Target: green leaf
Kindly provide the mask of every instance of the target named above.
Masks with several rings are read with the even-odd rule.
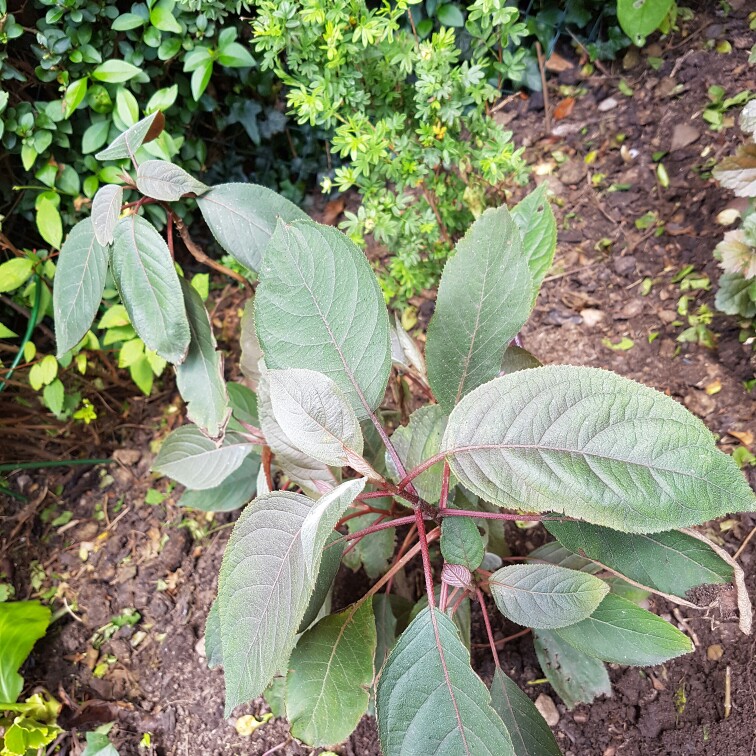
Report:
[[[57,355],[61,356],[77,345],[87,333],[98,311],[105,286],[108,262],[108,250],[97,241],[92,219],[84,219],[73,227],[61,248],[57,263],[53,289],[53,302]]]
[[[611,696],[611,683],[606,667],[600,660],[582,653],[566,642],[554,632],[537,629],[534,633],[534,645],[539,662],[545,676],[570,710],[580,703],[590,703],[600,695]]]
[[[482,563],[485,554],[484,541],[473,518],[453,516],[443,518],[442,523],[440,545],[441,551],[445,561],[451,564],[462,565],[471,571],[476,570]]]
[[[206,621],[205,630],[205,654],[208,666],[211,669],[215,668],[223,665],[221,632],[220,623],[220,617],[217,597],[211,605]]]
[[[82,136],[82,154],[87,155],[97,151],[107,142],[111,122],[108,118],[92,123],[84,132]]]
[[[62,412],[65,395],[64,387],[60,379],[56,378],[44,388],[43,394],[44,402],[53,414],[58,415]]]
[[[148,141],[148,137],[155,138],[162,129],[162,114],[157,110],[136,123],[118,136],[106,149],[99,152],[95,155],[97,161],[116,160],[126,158],[132,158],[143,142]]]
[[[375,620],[377,640],[374,667],[377,673],[380,670],[388,657],[396,641],[398,623],[391,602],[393,596],[380,593],[373,597],[373,605]]]
[[[386,572],[395,549],[396,532],[395,528],[386,528],[361,539],[348,554],[344,561],[349,568],[356,571],[362,566],[370,579],[376,579]],[[374,513],[369,513],[362,516],[350,518],[346,524],[349,533],[353,533],[377,523],[380,516]],[[377,506],[390,506],[390,500],[379,499],[372,502]]]
[[[556,247],[557,234],[556,219],[545,195],[548,185],[545,181],[512,209],[512,217],[520,232],[522,240],[522,249],[532,276],[534,303],[543,280],[552,264]]]
[[[46,355],[41,361],[33,365],[29,372],[29,381],[31,386],[38,391],[44,386],[49,385],[56,378],[58,370],[58,364],[56,358],[51,355]]]
[[[751,511],[755,498],[734,461],[716,448],[714,437],[700,421],[672,399],[642,385],[600,369],[566,366],[546,366],[497,378],[468,395],[451,414],[442,444],[453,472],[468,490],[500,506],[538,511],[553,510],[627,532],[657,532],[708,520],[732,511]]]
[[[500,371],[502,375],[508,374],[522,370],[534,368],[542,366],[541,362],[528,351],[515,345],[510,345],[506,350],[502,358]]]
[[[499,610],[507,617],[518,624],[539,629],[554,629],[576,624],[590,616],[609,592],[609,587],[601,580],[593,575],[553,565],[537,564],[523,564],[502,567],[491,575],[489,582],[490,589]]]
[[[322,558],[314,588],[309,600],[306,610],[298,629],[300,633],[308,629],[318,617],[324,608],[330,610],[330,601],[326,604],[335,578],[340,566],[342,556],[346,546],[345,542],[340,540],[342,535],[337,531],[332,531],[329,535],[323,550]]]
[[[452,2],[439,6],[436,12],[436,16],[440,23],[448,27],[464,27],[464,17],[461,11],[457,5]]]
[[[254,504],[245,509],[235,526],[225,552],[220,573],[218,595],[226,689],[226,713],[230,714],[236,706],[261,694],[275,674],[286,666],[315,583],[324,545],[338,518],[364,486],[363,481],[349,481],[314,503],[304,496],[286,492],[272,492],[257,498]]]
[[[439,287],[435,312],[428,328],[426,354],[429,383],[440,405],[448,412],[470,391],[499,375],[502,353],[527,320],[533,299],[532,277],[523,254],[520,234],[506,207],[486,210],[458,243],[455,254],[446,264]]]
[[[86,95],[88,84],[88,80],[86,77],[72,82],[67,88],[63,100],[63,110],[65,119],[69,118],[82,102]]]
[[[255,302],[255,318],[258,335],[268,369],[303,368],[315,369],[331,378],[345,394],[360,419],[367,418],[383,399],[391,367],[388,315],[375,275],[361,250],[337,229],[307,221],[289,225],[279,222],[264,260]]]
[[[106,61],[95,68],[92,73],[92,77],[100,81],[108,83],[122,83],[130,80],[142,73],[142,69],[125,61],[116,59]]]
[[[2,323],[0,323],[0,338],[6,339],[13,338],[18,338],[18,334],[13,331]]]
[[[117,92],[115,101],[116,105],[115,113],[127,128],[133,126],[139,119],[139,106],[135,96],[124,87],[119,87]]]
[[[248,443],[234,443],[218,447],[215,443],[202,434],[196,426],[187,425],[179,428],[166,437],[154,462],[152,469],[176,480],[191,489],[212,489],[219,485],[241,466],[244,460],[255,447]]]
[[[0,637],[2,637],[2,651],[0,655],[0,702],[15,703],[20,695],[23,687],[23,680],[18,670],[31,652],[34,645],[46,632],[51,616],[50,609],[36,601],[0,602]]]
[[[191,340],[186,358],[176,369],[177,386],[182,397],[187,404],[187,414],[189,419],[201,428],[203,432],[211,438],[216,439],[222,436],[231,413],[226,385],[223,373],[223,356],[217,349],[217,345],[208,313],[200,296],[185,279],[180,279],[191,335]]]
[[[373,664],[376,645],[376,631],[371,599],[322,619],[301,637],[290,658],[286,695],[286,710],[292,734],[297,739],[314,746],[325,746],[345,740],[353,731],[368,707],[369,694],[368,689],[373,679]]]
[[[740,315],[747,318],[752,318],[756,316],[756,279],[746,279],[739,273],[728,273],[721,276],[719,280],[719,286],[715,299],[716,308],[729,315]]]
[[[101,187],[96,193],[92,203],[91,217],[95,236],[100,245],[106,246],[112,243],[114,239],[114,230],[120,216],[123,199],[123,188],[118,185],[109,184]]]
[[[693,645],[689,638],[668,622],[625,599],[610,592],[590,617],[578,623],[556,630],[557,635],[583,653],[605,661],[634,666],[650,666],[662,663],[693,650]]]
[[[462,643],[452,620],[436,609],[426,608],[412,622],[402,635],[384,665],[377,687],[377,716],[382,750],[385,756],[461,756],[514,756],[513,746],[503,723],[492,707],[489,692],[471,667],[469,653]]]
[[[232,42],[219,50],[218,61],[223,66],[236,68],[249,67],[255,66],[256,64],[254,59],[247,49],[237,42]]]
[[[176,101],[178,94],[178,84],[156,90],[150,98],[145,109],[146,113],[150,113],[159,110],[164,111],[171,107]]]
[[[165,32],[181,34],[183,29],[174,16],[173,11],[175,4],[175,0],[159,0],[152,8],[150,12],[150,23],[159,30]]]
[[[119,752],[111,743],[107,734],[102,732],[93,731],[86,733],[86,738],[87,744],[81,756],[119,756]]]
[[[586,556],[642,585],[666,594],[687,598],[690,590],[700,585],[728,583],[733,579],[733,569],[705,543],[679,531],[669,531],[652,534],[625,534],[603,527],[581,522],[562,522],[550,521],[545,524],[548,530],[568,549]]]
[[[126,31],[137,28],[144,25],[146,21],[143,17],[133,13],[122,13],[113,21],[111,27],[113,31]]]
[[[208,57],[201,61],[193,72],[191,78],[190,83],[193,100],[198,101],[206,89],[212,76],[214,64],[212,58]]]
[[[245,305],[240,326],[240,345],[241,351],[240,368],[248,384],[255,390],[260,379],[260,363],[263,358],[262,351],[256,334],[254,318],[254,299],[250,298]]]
[[[439,452],[441,443],[448,420],[448,414],[437,403],[418,408],[410,417],[408,426],[399,426],[392,435],[391,440],[406,469],[410,470]],[[440,499],[443,462],[439,462],[415,478],[413,483],[420,497],[430,503],[436,503]],[[388,453],[386,453],[386,466],[393,481],[398,482],[400,477]]]
[[[232,415],[235,420],[243,422],[253,426],[259,425],[257,395],[246,386],[242,384],[233,382],[227,384],[227,390],[232,411]],[[240,425],[240,430],[243,430]]]
[[[8,292],[16,290],[20,287],[31,277],[33,270],[33,261],[29,258],[14,258],[4,263],[0,264],[0,292]]]
[[[515,754],[519,756],[561,756],[561,751],[551,730],[532,701],[501,669],[496,668],[491,686],[491,704],[501,718],[512,740]]]
[[[62,219],[59,211],[54,203],[48,199],[42,196],[37,203],[36,224],[42,238],[55,249],[59,249],[62,243],[63,236]]]
[[[254,497],[256,489],[256,481],[260,466],[260,457],[253,453],[244,459],[238,468],[215,487],[208,489],[193,490],[187,489],[178,501],[178,505],[203,511],[214,512],[226,512],[236,510],[250,502]]]
[[[222,248],[250,270],[259,271],[264,252],[275,229],[278,217],[286,221],[305,220],[309,217],[295,205],[271,190],[254,184],[230,183],[215,186],[197,200],[199,208],[215,239]]]
[[[149,222],[137,215],[130,215],[117,223],[114,233],[114,240],[110,250],[111,269],[133,327],[147,346],[169,362],[179,364],[186,358],[191,335],[180,284],[169,249],[163,239]]]
[[[138,166],[136,183],[138,189],[142,194],[155,199],[165,201],[177,201],[187,194],[201,195],[208,191],[209,187],[193,177],[181,168],[169,162],[162,160],[145,160]]]
[[[363,448],[363,437],[357,416],[343,393],[332,379],[313,370],[299,369],[269,370],[268,377],[271,403],[275,420],[295,447],[309,456],[329,466],[351,466],[357,469],[366,465],[361,458]]]
[[[641,46],[644,42],[646,37],[659,28],[671,10],[674,0],[617,0],[617,18],[622,29],[631,39],[635,45]]]

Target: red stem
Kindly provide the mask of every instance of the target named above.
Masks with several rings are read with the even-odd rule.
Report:
[[[175,259],[174,247],[173,226],[173,213],[169,211],[167,219],[167,242],[170,254],[172,259]]]
[[[392,515],[392,513],[386,510],[366,506],[364,509],[346,515],[337,522],[335,527],[337,528],[344,524],[348,521],[371,513],[378,514],[384,517]]]
[[[356,548],[359,543],[361,539],[357,539],[343,552],[342,557],[347,555],[351,551]],[[380,515],[375,521],[372,525],[377,525],[381,523],[385,519],[386,515]]]
[[[349,541],[362,538],[367,535],[385,529],[415,522],[415,516],[412,515],[404,517],[398,518],[385,522],[373,525],[352,534],[345,535],[340,538],[333,541],[329,546],[346,540]]]
[[[444,463],[442,477],[442,483],[439,506],[439,510],[447,510],[450,479],[450,468],[447,460]]]
[[[431,567],[427,536],[422,512],[416,508],[414,518],[417,527],[423,563],[423,568],[425,579],[429,606],[435,610],[435,597],[433,587],[433,575]]]
[[[476,594],[481,610],[483,617],[489,643],[493,656],[496,667],[500,669],[500,664],[497,649],[495,643],[488,613],[485,603],[484,596],[480,588],[476,586]]]
[[[399,561],[414,539],[416,532],[416,526],[413,524],[406,536],[395,558],[394,563],[395,564]],[[386,594],[390,593],[393,582],[393,574],[387,583]]]
[[[445,517],[467,517],[483,519],[503,520],[514,521],[563,521],[570,518],[565,518],[545,517],[541,515],[534,515],[507,513],[502,513],[480,512],[465,510],[445,509],[442,516]]]
[[[414,490],[414,487],[410,485],[411,481],[440,461],[444,460],[446,456],[446,452],[442,452],[433,456],[419,465],[405,475],[403,466],[402,468],[397,467],[398,472],[404,475],[397,486],[398,490],[401,490],[408,486],[410,486],[410,490]]]

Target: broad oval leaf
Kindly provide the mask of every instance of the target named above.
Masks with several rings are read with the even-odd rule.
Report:
[[[255,448],[251,443],[237,443],[219,446],[208,438],[194,425],[185,425],[174,431],[166,437],[155,459],[152,469],[170,477],[191,489],[211,489],[221,484],[236,470],[241,466],[244,460]]]
[[[21,694],[24,680],[18,671],[31,652],[37,640],[44,636],[50,621],[51,613],[49,608],[36,601],[15,601],[11,602],[0,602],[0,636],[2,640],[2,654],[0,654],[0,702],[14,704]]]
[[[609,591],[607,584],[593,575],[553,565],[537,564],[504,566],[492,574],[489,580],[489,586],[497,606],[504,615],[518,624],[539,629],[555,629],[575,624],[589,617],[600,604]]]
[[[210,438],[216,439],[222,436],[231,413],[229,398],[223,373],[223,356],[217,349],[217,345],[208,313],[199,294],[184,278],[180,282],[183,293],[191,336],[189,349],[185,359],[176,369],[177,386],[182,397],[187,404],[187,414],[190,420],[200,427]]]
[[[435,312],[428,328],[426,348],[426,360],[430,385],[440,405],[448,412],[469,392],[497,376],[500,372],[501,354],[529,317],[533,296],[532,277],[523,253],[520,234],[506,207],[485,211],[458,243],[455,254],[446,264],[439,286]]]
[[[638,46],[642,45],[646,37],[658,29],[672,8],[674,0],[617,0],[617,17],[622,29],[631,39]]]
[[[531,699],[501,669],[496,668],[491,686],[491,704],[503,721],[512,740],[514,751],[517,756],[561,756],[561,751],[551,730]]]
[[[462,565],[471,571],[476,570],[483,561],[485,550],[483,538],[473,518],[457,516],[452,516],[442,519],[440,546],[445,562],[454,565]]]
[[[198,206],[215,239],[223,249],[252,271],[260,271],[264,252],[276,227],[279,218],[287,222],[309,219],[307,215],[295,205],[270,189],[252,184],[228,183],[215,186],[197,199]]]
[[[132,215],[119,221],[115,228],[113,244],[110,249],[111,269],[133,327],[147,346],[169,362],[179,365],[184,359],[188,351],[191,335],[180,284],[169,249],[152,224],[137,215]]]
[[[114,239],[114,231],[120,215],[123,198],[123,187],[113,184],[109,184],[100,187],[94,197],[92,204],[91,218],[93,223],[95,236],[101,245],[106,246],[112,243]]]
[[[576,521],[548,521],[545,526],[567,549],[584,555],[642,585],[666,594],[687,598],[689,590],[704,584],[729,583],[733,578],[733,568],[703,542],[679,531],[667,531],[654,534],[629,534],[616,531],[604,527]]]
[[[725,158],[712,171],[713,177],[725,187],[730,189],[739,197],[756,197],[756,144],[747,143],[738,147],[735,155]]]
[[[302,368],[315,369],[333,379],[346,396],[360,420],[368,417],[383,399],[391,366],[388,314],[375,275],[361,250],[337,229],[307,221],[290,225],[279,223],[265,259],[255,301],[255,318],[258,335],[268,369]]]
[[[236,510],[250,502],[254,497],[257,486],[257,476],[260,469],[260,457],[256,454],[252,453],[244,459],[239,467],[221,482],[213,488],[196,490],[188,489],[184,492],[178,502],[179,506],[186,507],[208,512],[226,512]]]
[[[169,202],[178,200],[185,195],[190,194],[201,195],[208,191],[209,187],[192,176],[175,164],[162,160],[145,160],[138,165],[136,184],[139,191],[146,196],[155,199]]]
[[[74,226],[62,246],[58,257],[53,290],[53,304],[57,353],[58,358],[77,345],[88,331],[98,311],[105,286],[108,262],[108,251],[96,240],[92,219],[84,219]]]
[[[278,671],[285,668],[312,592],[324,545],[335,522],[361,489],[359,481],[350,481],[314,504],[304,495],[285,492],[272,492],[257,498],[254,504],[245,509],[235,526],[223,557],[219,580],[218,596],[226,690],[226,713],[230,714],[236,706],[260,695]]]
[[[286,710],[293,737],[313,746],[325,746],[345,740],[353,731],[368,708],[369,695],[368,691],[373,679],[373,665],[376,646],[376,628],[371,599],[368,600],[322,619],[312,628],[303,634],[291,656],[287,679]]]
[[[268,376],[271,403],[275,420],[286,434],[292,444],[304,453],[327,465],[336,466],[360,466],[363,447],[363,438],[358,418],[345,396],[333,380],[315,370],[300,369],[268,370]]]
[[[542,364],[536,357],[526,350],[515,345],[510,345],[503,354],[500,369],[501,374],[505,375],[522,370],[534,368],[543,366]]]
[[[401,636],[384,665],[377,687],[377,715],[382,752],[389,756],[515,756],[512,743],[503,723],[492,707],[490,695],[484,684],[471,668],[469,653],[461,641],[453,621],[437,609],[426,608],[418,614]]]
[[[357,542],[345,557],[344,564],[355,572],[362,566],[369,579],[374,580],[384,574],[388,568],[395,549],[396,532],[395,528],[386,528],[375,532]],[[346,523],[349,533],[355,533],[380,521],[381,515],[369,513],[364,515],[350,518]],[[379,507],[385,507],[390,506],[390,499],[378,499],[372,501],[373,505]]]
[[[668,396],[601,369],[565,366],[546,366],[497,378],[470,394],[452,411],[442,444],[453,473],[472,492],[500,506],[535,511],[553,510],[626,532],[656,532],[709,520],[729,512],[752,510],[755,497],[733,460],[716,448],[714,437],[700,421]]]
[[[659,664],[693,650],[693,645],[689,638],[672,625],[650,612],[610,592],[590,617],[578,623],[554,631],[562,639],[583,653],[605,661],[634,666],[649,666]]]
[[[163,128],[165,120],[163,115],[160,111],[156,111],[139,121],[122,133],[106,148],[95,155],[97,161],[133,158],[136,152],[142,144],[158,136]]]
[[[545,630],[533,630],[534,646],[542,670],[551,685],[570,710],[581,703],[590,703],[600,695],[612,696],[611,683],[605,664],[595,657],[584,654],[565,641],[554,632]]]

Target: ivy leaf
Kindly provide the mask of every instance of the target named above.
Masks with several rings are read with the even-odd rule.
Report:
[[[503,723],[492,707],[489,692],[470,666],[470,657],[451,619],[436,609],[426,608],[411,623],[399,639],[384,666],[377,686],[377,715],[381,747],[385,756],[442,756],[515,756],[512,743]]]
[[[165,160],[145,160],[138,165],[136,184],[139,191],[143,194],[154,199],[171,202],[176,201],[188,194],[202,195],[209,190],[207,186],[176,165]]]
[[[226,385],[223,373],[223,358],[217,347],[209,316],[201,297],[184,278],[180,282],[183,293],[191,336],[188,352],[185,361],[176,368],[177,386],[182,397],[187,403],[187,413],[190,420],[196,424],[213,440],[222,436],[231,413]]]
[[[23,679],[18,670],[30,654],[34,645],[46,632],[51,616],[50,609],[36,601],[16,601],[12,602],[0,602],[0,636],[3,640],[3,648],[0,657],[0,702],[15,703],[20,695],[23,687]]]
[[[137,215],[131,215],[119,221],[115,228],[113,244],[110,249],[111,269],[131,322],[137,333],[147,346],[169,362],[179,365],[185,358],[189,347],[191,335],[180,284],[169,249],[163,239],[149,222]]]
[[[600,695],[611,696],[611,683],[606,667],[600,660],[579,651],[554,632],[543,630],[533,630],[534,644],[539,662],[544,674],[554,689],[570,710],[580,703],[590,703]]]
[[[154,462],[152,470],[168,476],[191,489],[211,489],[219,485],[241,466],[244,460],[255,447],[248,443],[233,443],[219,447],[204,435],[195,425],[185,425],[167,435]]]
[[[96,193],[92,203],[91,217],[96,238],[100,245],[106,246],[112,243],[114,239],[114,230],[120,215],[123,198],[123,189],[120,185],[109,184],[101,187]]]
[[[570,551],[582,554],[642,585],[666,594],[687,598],[690,590],[700,585],[728,583],[733,579],[733,569],[706,544],[679,531],[668,531],[652,534],[626,534],[603,527],[581,522],[550,522],[545,523],[547,529]]]
[[[426,354],[429,383],[440,405],[448,412],[469,392],[497,376],[500,370],[501,357],[510,340],[517,334],[528,318],[533,300],[532,277],[522,250],[520,234],[506,207],[485,211],[458,243],[455,254],[446,264],[439,286],[435,312],[428,328]]]
[[[217,185],[198,198],[197,203],[204,218],[217,242],[222,248],[250,270],[259,271],[264,252],[275,229],[278,217],[287,222],[309,219],[307,215],[295,205],[271,190],[254,184],[228,183]]]
[[[485,550],[483,539],[474,520],[468,517],[453,516],[442,519],[440,545],[441,551],[445,561],[450,564],[465,566],[468,570],[473,571],[479,567],[483,561]]]
[[[536,564],[504,566],[492,574],[489,580],[490,589],[499,610],[507,617],[518,624],[538,629],[554,629],[576,624],[592,615],[609,591],[608,584],[593,575],[552,565]]]
[[[256,454],[252,453],[244,459],[239,467],[213,488],[196,490],[188,489],[184,492],[178,502],[179,506],[196,509],[208,512],[226,512],[236,510],[250,502],[255,497],[257,476],[260,468],[260,457]]]
[[[501,669],[496,668],[491,686],[491,704],[503,721],[512,740],[515,753],[519,756],[561,756],[561,751],[550,728],[532,701]]]
[[[489,382],[466,397],[451,414],[443,442],[452,471],[468,490],[500,506],[538,511],[552,510],[627,532],[657,532],[708,520],[732,511],[753,510],[754,496],[734,461],[716,448],[714,437],[702,423],[674,400],[642,385],[600,369],[568,366],[548,366],[515,373]]]
[[[273,492],[257,498],[254,504],[245,509],[235,526],[225,552],[220,574],[218,596],[226,690],[226,713],[230,714],[236,706],[260,695],[277,672],[286,666],[314,586],[313,574],[317,574],[324,545],[335,522],[361,489],[361,481],[349,481],[314,504],[306,496],[285,492]],[[309,533],[306,543],[302,532]]]
[[[53,290],[53,304],[57,354],[59,358],[78,344],[88,331],[98,311],[104,291],[108,264],[108,251],[96,240],[92,219],[84,219],[74,226],[62,246],[58,257]]]
[[[122,133],[106,148],[95,155],[95,159],[99,161],[129,158],[133,159],[136,152],[142,144],[156,138],[163,129],[165,120],[163,115],[159,110],[139,121]]]
[[[362,251],[337,229],[307,221],[289,225],[279,222],[265,258],[255,301],[255,318],[258,335],[268,369],[303,368],[315,369],[333,379],[346,396],[360,419],[367,418],[383,399],[391,366],[388,315],[376,278]]]
[[[605,661],[634,666],[650,666],[662,663],[693,650],[693,645],[689,638],[672,625],[650,612],[617,595],[609,593],[589,618],[575,624],[555,630],[557,635],[583,653]]]
[[[735,155],[725,158],[712,170],[712,176],[725,187],[730,189],[739,197],[756,197],[756,144],[747,143],[738,147]]]
[[[345,740],[353,731],[368,707],[369,695],[368,691],[373,679],[373,664],[376,645],[376,630],[371,598],[322,619],[301,637],[290,658],[286,695],[286,711],[293,736],[309,745],[324,746]]]
[[[301,369],[274,370],[268,371],[271,403],[275,419],[294,446],[307,455],[327,465],[343,467],[349,465],[357,469],[365,464],[361,457],[363,449],[363,438],[358,418],[344,394],[330,378],[316,371]]]

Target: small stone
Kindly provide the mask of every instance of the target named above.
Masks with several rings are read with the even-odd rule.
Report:
[[[138,463],[141,457],[141,451],[133,449],[119,449],[112,453],[113,459],[122,464],[128,466],[132,466]]]
[[[583,319],[584,324],[589,327],[594,327],[605,318],[605,313],[598,309],[590,308],[586,308],[580,311],[580,315]]]
[[[609,97],[599,103],[597,107],[600,112],[606,112],[615,109],[619,104],[617,100],[613,97]]]
[[[623,307],[617,315],[615,319],[626,320],[633,319],[642,313],[644,309],[644,302],[636,299],[629,302]]]
[[[728,207],[721,211],[716,217],[716,222],[720,225],[731,225],[737,221],[741,216],[739,210],[733,207]]]
[[[636,257],[629,255],[631,256],[617,257],[613,258],[613,268],[616,273],[621,276],[628,276],[634,274],[636,269]]]
[[[649,57],[661,58],[663,54],[663,51],[661,45],[657,43],[653,43],[648,45],[645,49],[645,54]]]
[[[684,123],[675,125],[672,136],[670,151],[674,152],[696,142],[700,137],[700,131],[689,124]]]
[[[707,649],[707,658],[712,661],[717,661],[722,658],[724,651],[723,646],[719,644],[712,644]]]
[[[585,165],[582,161],[572,160],[567,160],[560,168],[558,174],[559,178],[564,184],[571,185],[575,185],[579,183],[585,178],[587,169]]]
[[[674,312],[666,310],[660,310],[658,313],[659,320],[663,323],[668,325],[677,319],[678,315]]]
[[[560,722],[560,715],[552,698],[542,692],[535,701],[535,706],[541,714],[550,727],[554,727]]]
[[[197,654],[201,659],[205,659],[206,657],[205,640],[205,636],[202,636],[197,642],[194,647]]]

